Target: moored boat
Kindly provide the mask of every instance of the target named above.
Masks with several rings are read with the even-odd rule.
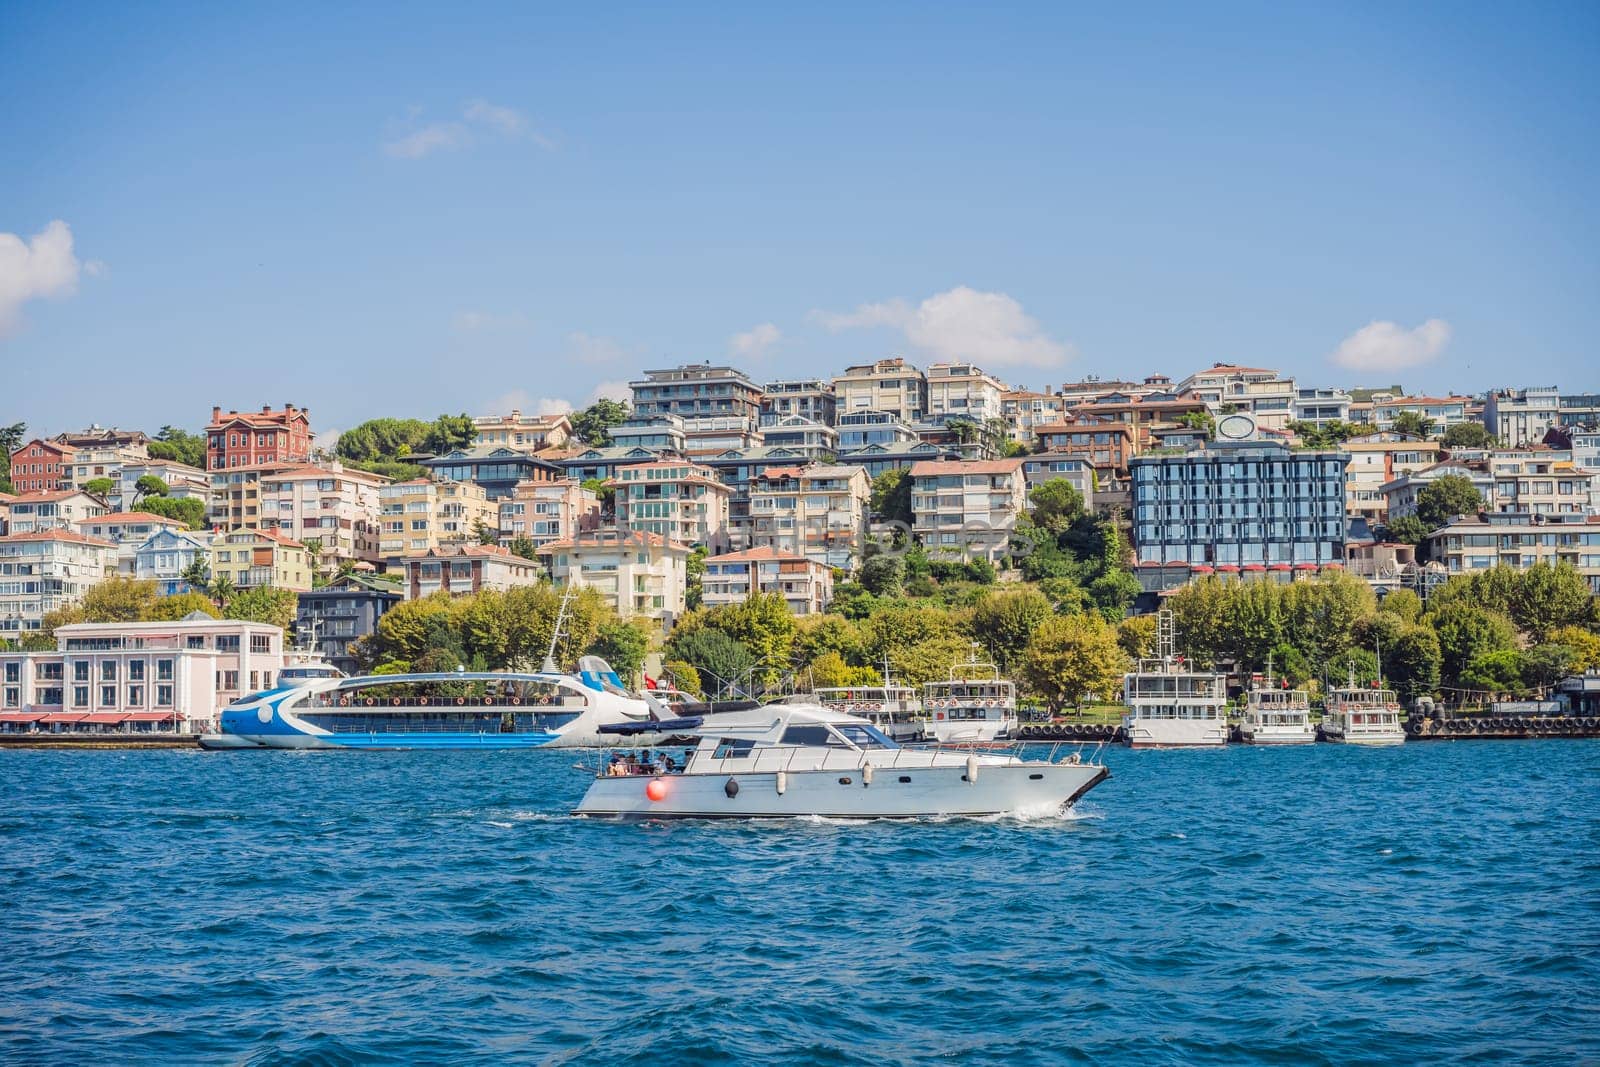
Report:
[[[683,718],[607,727],[603,731],[620,737],[687,736],[697,740],[682,766],[666,770],[649,765],[640,773],[612,769],[623,763],[603,765],[573,815],[631,819],[738,818],[817,816],[840,818],[903,818],[927,816],[972,816],[1063,810],[1108,775],[1104,766],[1072,756],[1062,762],[1023,760],[1019,754],[1002,755],[932,747],[902,747],[867,720],[810,703],[779,703],[744,712],[701,718]]]
[[[864,719],[876,727],[892,740],[900,743],[935,740],[932,721],[912,687],[896,685],[886,674],[886,684],[869,686],[825,687],[816,689],[813,695],[817,703],[830,710]]]
[[[1328,694],[1325,715],[1320,728],[1320,737],[1326,741],[1351,744],[1382,745],[1403,743],[1406,736],[1401,723],[1401,709],[1396,693],[1376,683],[1370,688],[1356,685],[1353,670],[1347,686],[1330,689]]]
[[[929,720],[928,729],[939,743],[987,743],[1009,735],[1018,725],[1015,683],[1000,677],[997,665],[973,660],[953,668],[949,680],[925,683],[923,705]]]
[[[1134,748],[1183,747],[1209,747],[1226,745],[1228,737],[1226,681],[1225,676],[1196,668],[1175,653],[1172,614],[1163,608],[1158,618],[1157,657],[1141,659],[1136,669],[1124,675],[1123,699],[1126,709],[1123,718],[1124,742]]]
[[[1240,738],[1244,743],[1262,745],[1303,744],[1315,742],[1316,733],[1310,721],[1310,704],[1307,690],[1289,688],[1286,681],[1280,686],[1273,686],[1270,658],[1266,678],[1255,680],[1248,693],[1239,728]]]

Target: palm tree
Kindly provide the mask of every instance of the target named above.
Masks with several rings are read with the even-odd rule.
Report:
[[[227,602],[233,598],[237,591],[236,587],[231,579],[225,574],[220,574],[213,577],[208,584],[206,592],[220,608],[226,607]]]

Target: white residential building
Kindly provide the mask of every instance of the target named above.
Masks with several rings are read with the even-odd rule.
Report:
[[[499,546],[474,543],[448,543],[403,556],[398,562],[402,574],[405,598],[412,601],[441,591],[456,596],[476,594],[485,590],[505,591],[516,587],[540,584],[544,579],[543,570],[537,562],[525,559]]]
[[[183,575],[197,560],[205,564],[209,571],[211,548],[210,535],[179,530],[164,529],[155,532],[135,550],[133,575],[135,579],[157,582],[158,592],[164,597],[193,590]]]
[[[436,481],[420,478],[383,486],[379,491],[381,514],[380,556],[385,560],[396,560],[405,555],[424,552],[440,545],[478,540],[478,530],[498,531],[498,503],[489,501],[484,487],[469,481]]]
[[[1003,417],[1002,398],[1006,390],[1005,384],[972,363],[931,363],[926,372],[927,394],[926,414],[929,418],[967,416],[981,423]]]
[[[840,416],[849,412],[876,411],[890,413],[898,422],[909,425],[923,418],[927,414],[928,385],[926,376],[899,356],[866,364],[847,367],[843,374],[832,379]]]
[[[860,556],[867,531],[871,496],[871,480],[864,468],[856,465],[808,464],[810,465],[766,468],[749,481],[750,546],[775,548],[785,553],[802,555],[829,566],[851,569]]]
[[[73,529],[79,522],[110,513],[103,499],[78,490],[58,490],[45,492],[20,494],[10,501],[7,528],[9,534],[20,534],[52,529]]]
[[[563,447],[571,436],[571,422],[566,414],[544,415],[525,415],[515,408],[507,416],[494,415],[473,418],[476,437],[472,447],[479,448],[505,447],[520,451],[535,452],[546,448]]]
[[[794,615],[820,614],[832,598],[833,569],[815,559],[769,547],[757,547],[744,551],[709,557],[702,583],[702,598],[705,606],[714,607],[742,603],[753,593],[781,593]]]
[[[525,481],[518,484],[512,495],[499,500],[499,539],[502,546],[509,548],[518,538],[526,538],[537,546],[595,528],[600,521],[601,505],[597,495],[573,479],[552,482]]]
[[[209,506],[211,478],[204,470],[173,461],[157,459],[144,459],[122,465],[119,490],[121,506],[137,506],[139,498],[137,483],[144,476],[153,476],[165,483],[168,491],[165,495],[175,498],[194,498]]]
[[[981,555],[995,563],[1007,554],[1010,533],[1026,504],[1026,487],[1022,458],[985,461],[922,461],[911,466],[914,531],[929,555]]]
[[[40,629],[46,614],[78,603],[89,588],[116,572],[116,547],[110,543],[66,529],[53,528],[0,536],[0,637],[15,641]]]
[[[686,545],[647,532],[606,530],[548,543],[539,549],[540,556],[547,559],[554,584],[596,589],[619,614],[649,619],[667,629],[684,611],[687,582],[686,564],[690,550]]]
[[[1558,387],[1550,386],[1514,390],[1504,389],[1490,391],[1485,397],[1483,417],[1484,425],[1506,448],[1517,448],[1541,442],[1550,429],[1562,424],[1563,418]]]
[[[1196,372],[1179,383],[1175,392],[1180,395],[1191,392],[1200,397],[1215,414],[1227,407],[1254,413],[1258,428],[1281,431],[1294,416],[1294,405],[1298,395],[1294,378],[1281,378],[1276,370],[1247,367],[1217,362],[1210,368]]]
[[[1537,563],[1570,563],[1584,576],[1593,592],[1600,594],[1600,517],[1571,514],[1546,515],[1523,512],[1504,512],[1461,517],[1432,532],[1426,540],[1429,560],[1441,562],[1450,574],[1468,573],[1503,565],[1525,570]]]
[[[305,543],[314,540],[321,543],[321,557],[312,564],[319,570],[328,569],[342,559],[375,563],[380,559],[381,489],[389,483],[384,477],[334,463],[328,467],[307,466],[293,467],[262,476],[260,489],[261,527]]]
[[[117,573],[130,576],[134,574],[137,550],[158,531],[182,532],[188,529],[187,523],[148,513],[138,512],[116,512],[78,521],[73,525],[77,532],[114,544],[117,548]]]
[[[727,546],[730,490],[711,469],[692,462],[663,460],[620,467],[611,483],[615,488],[614,507],[617,524],[621,527],[653,534],[688,545],[706,544],[715,551]]]
[[[1292,421],[1311,423],[1319,428],[1334,422],[1350,422],[1352,397],[1348,392],[1342,389],[1323,387],[1306,388],[1298,388],[1291,407]]]

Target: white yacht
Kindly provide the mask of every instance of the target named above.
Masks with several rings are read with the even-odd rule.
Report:
[[[1018,725],[1016,690],[1015,683],[1000,677],[997,666],[992,663],[980,662],[975,657],[967,663],[953,668],[949,680],[925,683],[923,704],[934,739],[942,743],[985,743],[1010,734]]]
[[[1398,744],[1405,741],[1405,733],[1400,721],[1401,709],[1396,693],[1378,685],[1367,689],[1356,684],[1352,670],[1347,687],[1331,688],[1327,697],[1325,715],[1321,725],[1321,736],[1325,741],[1355,744],[1378,745]]]
[[[1124,742],[1134,748],[1224,746],[1228,739],[1226,680],[1223,675],[1194,668],[1174,652],[1173,620],[1170,611],[1162,610],[1158,618],[1158,657],[1139,660],[1138,668],[1125,674],[1123,698],[1127,709],[1123,717]]]
[[[1240,726],[1240,737],[1245,743],[1263,745],[1302,744],[1315,742],[1316,734],[1310,720],[1309,694],[1305,690],[1288,688],[1286,681],[1282,686],[1273,686],[1270,658],[1266,677],[1250,687]]]
[[[945,815],[968,816],[1063,810],[1108,775],[1104,766],[1072,755],[1064,762],[1027,761],[1014,754],[1001,755],[930,747],[903,748],[866,720],[808,703],[779,703],[739,713],[602,727],[602,732],[622,736],[690,736],[696,740],[681,768],[651,761],[629,771],[621,760],[605,763],[573,814],[581,816],[642,819],[818,816],[844,818],[898,818]]]
[[[814,698],[826,709],[865,719],[894,741],[901,743],[933,740],[935,735],[932,722],[913,688],[894,684],[886,673],[886,684],[875,686],[826,687],[815,689]]]

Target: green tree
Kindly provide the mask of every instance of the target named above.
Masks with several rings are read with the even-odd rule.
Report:
[[[1050,601],[1055,612],[1061,614],[1070,614],[1086,610],[1090,604],[1087,592],[1080,586],[1076,578],[1071,576],[1046,577],[1037,583],[1039,590]]]
[[[485,546],[497,544],[498,540],[498,530],[487,522],[481,515],[473,520],[472,532],[478,543]]]
[[[221,614],[209,598],[200,593],[190,591],[159,598],[155,602],[145,613],[143,621],[175,621],[180,620],[197,611],[214,618],[220,618]]]
[[[1014,669],[1025,652],[1035,629],[1053,614],[1052,606],[1044,594],[1030,586],[1005,589],[997,589],[983,593],[973,606],[971,626],[974,637],[986,647],[999,669],[1008,673]]]
[[[1596,619],[1596,602],[1585,578],[1569,563],[1540,562],[1517,573],[1509,611],[1514,625],[1537,640],[1546,640],[1553,631],[1568,626],[1592,626]]]
[[[970,638],[960,630],[953,613],[930,604],[889,601],[879,605],[873,613],[861,623],[863,661],[865,665],[880,669],[886,660],[896,683],[916,687],[929,681],[947,678],[951,667],[966,659],[970,649]]]
[[[456,416],[440,415],[428,428],[421,441],[421,450],[434,455],[443,455],[452,451],[470,447],[478,437],[473,417],[464,413]]]
[[[202,556],[198,556],[182,570],[180,577],[189,587],[188,591],[203,592],[209,588],[211,580],[211,573],[206,559]]]
[[[84,492],[94,496],[103,498],[107,496],[115,489],[116,483],[113,479],[106,477],[97,477],[86,481],[82,488]]]
[[[1547,689],[1573,673],[1577,655],[1571,647],[1556,643],[1541,643],[1527,650],[1522,659],[1523,680],[1527,685],[1541,689]]]
[[[206,437],[202,434],[195,434],[169,425],[162,427],[147,446],[147,453],[151,458],[180,463],[191,467],[206,469]]]
[[[1466,690],[1485,693],[1490,695],[1516,692],[1524,686],[1522,654],[1514,649],[1494,649],[1475,653],[1463,668],[1459,678],[1459,686]]]
[[[1142,590],[1138,580],[1124,567],[1106,570],[1092,581],[1087,590],[1091,599],[1105,618],[1114,622],[1123,619]]]
[[[1571,671],[1580,672],[1600,669],[1600,635],[1579,626],[1567,625],[1553,629],[1547,637],[1550,642],[1568,648],[1572,653]]]
[[[686,607],[691,610],[701,607],[703,602],[703,587],[708,549],[706,545],[697,545],[691,551],[685,562],[686,581],[685,600]]]
[[[156,582],[123,577],[111,577],[98,583],[88,589],[79,604],[83,617],[82,621],[99,623],[144,621],[149,617],[159,598]]]
[[[881,684],[881,675],[871,667],[849,665],[838,652],[830,651],[823,653],[806,666],[805,673],[812,688],[825,688],[851,686],[867,686]]]
[[[1497,443],[1495,437],[1479,422],[1461,422],[1447,428],[1441,438],[1443,445],[1450,449],[1478,449],[1494,447]]]
[[[1468,682],[1464,675],[1473,661],[1487,653],[1516,650],[1516,633],[1512,623],[1505,616],[1464,601],[1457,601],[1430,613],[1429,621],[1438,637],[1441,653],[1441,677],[1445,687],[1484,688]]]
[[[1432,437],[1435,425],[1435,420],[1418,412],[1412,411],[1401,411],[1394,419],[1391,426],[1393,431],[1424,439]]]
[[[1408,624],[1414,624],[1420,620],[1423,610],[1422,600],[1414,591],[1402,588],[1396,588],[1387,593],[1379,602],[1379,611],[1395,616]]]
[[[722,630],[746,648],[755,658],[759,667],[759,676],[764,684],[771,685],[790,662],[795,631],[794,618],[782,593],[775,591],[751,594],[744,601],[708,610],[701,614],[702,625]]]
[[[676,689],[691,696],[699,697],[703,696],[702,684],[698,671],[689,663],[678,660],[669,660],[662,665],[662,672],[666,680]]]
[[[1118,644],[1132,661],[1154,655],[1157,633],[1157,616],[1153,614],[1127,617],[1117,623]]]
[[[1032,508],[1033,521],[1041,527],[1057,534],[1063,533],[1082,517],[1084,512],[1084,499],[1078,489],[1065,479],[1057,479],[1035,486],[1028,495]]]
[[[1431,531],[1429,526],[1416,515],[1405,515],[1388,520],[1386,527],[1387,538],[1391,541],[1417,546]]]
[[[1128,657],[1119,644],[1116,629],[1095,614],[1066,616],[1054,615],[1042,622],[1034,634],[1022,662],[1020,678],[1029,690],[1046,701],[1053,714],[1069,704],[1079,704],[1091,693],[1104,700],[1116,699],[1122,676],[1128,666]]]
[[[588,648],[588,654],[603,657],[625,681],[634,679],[642,668],[649,648],[650,634],[637,620],[619,620],[601,623],[596,639]]]
[[[227,603],[237,594],[237,588],[229,576],[225,574],[214,574],[207,585],[206,594],[220,607],[226,607]]]
[[[1384,650],[1384,668],[1386,679],[1405,703],[1414,702],[1417,698],[1434,692],[1439,687],[1442,659],[1439,641],[1435,632],[1428,626],[1411,624],[1404,627],[1399,634]]]
[[[708,680],[715,691],[725,693],[746,686],[748,676],[756,664],[756,658],[747,648],[720,629],[705,627],[683,634],[674,634],[667,647],[670,659],[687,663],[698,672],[703,688]]]
[[[293,626],[299,596],[292,590],[269,587],[253,587],[239,592],[226,602],[223,612],[224,617],[229,619],[267,623],[288,630]]]
[[[1437,529],[1456,515],[1476,515],[1483,506],[1482,498],[1470,479],[1462,475],[1443,475],[1419,491],[1417,499],[1417,517],[1432,529]]]
[[[135,498],[136,502],[152,497],[168,497],[170,490],[168,485],[161,477],[154,475],[142,475],[135,483]]]
[[[591,447],[609,447],[613,442],[609,431],[629,417],[629,407],[625,402],[601,397],[587,408],[570,418],[573,434]]]
[[[860,573],[860,584],[875,596],[886,597],[896,597],[902,594],[905,569],[902,559],[895,555],[882,554],[870,557],[863,563]]]
[[[1320,426],[1306,421],[1293,421],[1288,424],[1288,429],[1297,435],[1307,447],[1326,448],[1333,447],[1350,438],[1359,434],[1368,432],[1371,428],[1338,420],[1333,420]]]
[[[908,468],[895,468],[883,472],[873,479],[870,502],[871,512],[882,522],[901,522],[909,529],[914,523],[911,501],[912,482]]]
[[[0,492],[14,493],[15,489],[10,478],[10,454],[19,449],[24,442],[26,434],[26,423],[19,422],[0,428]]]
[[[532,561],[537,560],[537,547],[530,537],[519,535],[512,540],[509,548],[512,553],[521,558]]]
[[[186,523],[191,530],[203,530],[207,527],[205,503],[198,498],[159,496],[145,498],[140,505],[141,510],[169,519]]]
[[[344,461],[361,467],[367,464],[398,461],[400,457],[423,451],[423,445],[432,427],[424,420],[412,418],[403,419],[383,417],[369,420],[343,432],[335,447],[335,453]]]

